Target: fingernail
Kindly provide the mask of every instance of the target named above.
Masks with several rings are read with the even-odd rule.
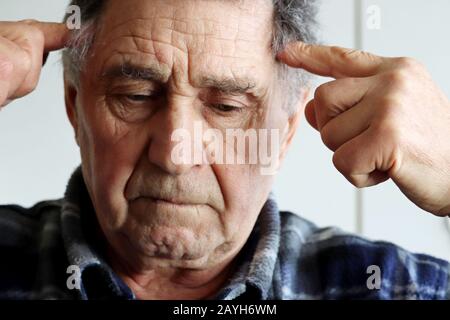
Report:
[[[283,49],[276,54],[276,58],[279,59],[281,59],[285,57],[286,53],[286,48]]]

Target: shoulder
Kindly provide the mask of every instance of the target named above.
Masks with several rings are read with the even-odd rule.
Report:
[[[285,274],[290,274],[285,285],[292,286],[287,291],[294,295],[301,292],[306,298],[332,298],[409,299],[445,299],[450,297],[449,285],[450,281],[450,267],[448,262],[428,255],[412,253],[392,243],[381,241],[372,241],[356,235],[345,232],[336,227],[320,228],[307,220],[289,212],[281,212],[281,248],[280,252],[281,264]],[[368,283],[374,279],[370,277],[379,273],[380,283],[379,289],[373,287]]]
[[[33,241],[46,220],[52,215],[58,216],[60,214],[62,203],[62,199],[52,200],[42,201],[37,203],[31,207],[27,208],[17,205],[0,205],[0,234],[3,234],[0,238],[0,247],[4,247],[22,245],[30,245],[35,242]]]
[[[62,200],[51,200],[40,202],[28,208],[17,205],[0,205],[0,254],[2,257],[2,262],[0,265],[0,298],[5,299],[28,299],[35,285],[37,285],[39,270],[44,262],[42,259],[49,247],[58,244],[58,246],[62,244],[60,233],[60,216]]]

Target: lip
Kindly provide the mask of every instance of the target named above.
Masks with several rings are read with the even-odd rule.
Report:
[[[146,196],[140,196],[131,200],[132,201],[140,201],[138,200],[145,201],[149,201],[155,204],[156,205],[170,206],[179,207],[191,207],[200,205],[201,204],[189,203],[185,202],[175,199],[170,199],[158,198]]]

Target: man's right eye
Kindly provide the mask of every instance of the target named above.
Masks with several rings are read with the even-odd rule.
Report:
[[[115,95],[117,100],[121,102],[122,104],[127,105],[143,105],[145,104],[154,102],[158,100],[162,97],[162,93],[156,92],[148,92],[150,93],[136,94],[130,94],[124,93]]]
[[[135,102],[142,102],[147,101],[152,99],[154,97],[151,95],[125,95],[124,97],[129,100]]]

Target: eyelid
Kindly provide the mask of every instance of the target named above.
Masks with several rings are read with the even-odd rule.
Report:
[[[121,92],[125,93],[130,92],[142,92],[146,91],[147,92],[149,91],[154,92],[162,89],[161,87],[154,83],[150,82],[145,82],[129,80],[124,80],[123,82],[110,84],[107,88],[108,91],[113,92]]]
[[[226,101],[218,101],[216,102],[211,102],[211,104],[216,105],[223,105],[230,106],[236,108],[242,109],[246,107],[246,106],[241,103],[230,102]]]
[[[126,98],[125,99],[135,96],[144,96],[148,97],[148,100],[153,99],[159,99],[163,94],[164,93],[159,90],[150,89],[148,88],[142,89],[133,88],[135,89],[129,88],[124,88],[120,89],[111,89],[109,93],[112,96],[114,96],[120,99]],[[128,100],[132,101],[132,98]]]
[[[157,92],[151,92],[153,93],[146,92],[148,93],[143,93],[123,94],[118,94],[119,99],[124,99],[131,103],[137,104],[142,103],[146,103],[150,101],[155,101],[160,99],[161,95],[161,94]],[[133,99],[133,97],[141,97],[144,99]]]
[[[233,111],[238,112],[242,111],[245,107],[240,107],[232,105],[220,103],[217,104],[212,104],[212,106],[216,109],[220,110],[221,109],[217,107],[220,107],[218,106],[230,107],[231,109],[231,110],[227,112]],[[223,110],[221,110],[221,111],[225,111]]]
[[[236,99],[236,96],[224,95],[210,95],[206,97],[205,98],[205,102],[206,101],[210,104],[219,104],[237,106],[235,107],[243,108],[247,107],[250,103],[245,103],[248,101],[240,101]]]
[[[143,97],[147,99],[148,98],[152,98],[153,96],[154,95],[142,94],[127,94],[129,95],[125,95],[123,96],[130,100],[133,100],[132,98],[135,97]],[[135,101],[139,101],[139,99],[135,99],[137,100],[134,100]]]

